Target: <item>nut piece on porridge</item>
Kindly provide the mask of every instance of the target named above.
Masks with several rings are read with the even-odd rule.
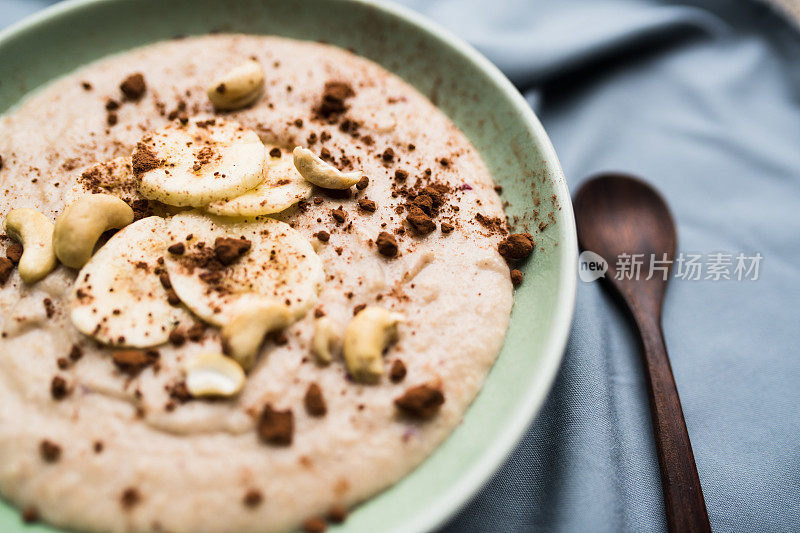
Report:
[[[341,337],[337,331],[335,325],[328,317],[322,316],[314,320],[314,335],[312,341],[312,351],[321,364],[327,364],[331,362],[333,358],[333,352],[339,345],[341,341]]]
[[[112,195],[101,193],[85,195],[66,207],[56,220],[53,232],[53,244],[56,255],[61,263],[72,268],[81,268],[88,262],[91,257],[98,239],[102,233],[110,229],[118,229],[126,226],[134,220],[134,214],[132,208],[122,200]]]
[[[287,306],[274,302],[256,302],[235,313],[229,322],[223,326],[221,332],[224,351],[246,369],[252,368],[259,349],[267,333],[286,327],[291,323],[291,314]]]
[[[264,86],[265,74],[261,64],[253,59],[249,59],[222,75],[211,83],[207,90],[207,96],[217,110],[231,111],[242,108],[252,104],[257,100],[263,91]]]
[[[347,189],[358,183],[362,176],[362,172],[358,171],[344,173],[324,161],[309,150],[298,146],[294,149],[293,154],[294,165],[299,173],[309,182],[320,187],[328,189],[342,190]]]
[[[236,361],[221,354],[213,352],[198,354],[190,359],[185,365],[186,377],[186,388],[193,397],[227,397],[235,395],[242,389],[245,379],[245,374],[242,368]]]
[[[397,334],[396,327],[402,317],[379,306],[368,306],[356,315],[350,322],[345,330],[343,352],[348,371],[355,380],[365,382],[376,382],[384,372],[383,352]]]
[[[43,214],[33,209],[24,208],[11,210],[5,220],[5,229],[9,236],[23,245],[23,252],[18,264],[19,274],[23,281],[27,283],[33,283],[42,279],[56,267],[56,258],[53,246],[53,223]]]

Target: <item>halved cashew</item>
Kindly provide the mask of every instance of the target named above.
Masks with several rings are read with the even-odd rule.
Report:
[[[291,321],[291,313],[287,306],[274,302],[259,302],[248,306],[235,313],[229,322],[222,327],[221,334],[226,353],[240,364],[246,370],[253,366],[260,346],[266,334],[272,331],[288,326]]]
[[[298,172],[308,181],[317,186],[329,189],[347,189],[356,184],[362,178],[362,171],[357,171],[344,173],[324,161],[309,150],[298,146],[293,150],[293,159],[294,165]]]
[[[248,59],[236,67],[230,70],[218,78],[207,88],[207,96],[217,110],[233,110],[248,106],[256,101],[263,90],[265,77],[264,71],[260,63],[252,59]]]
[[[326,317],[322,317],[315,320],[315,330],[311,348],[320,363],[327,364],[331,362],[333,357],[332,352],[341,341],[341,337],[337,331],[332,321]]]
[[[53,232],[53,243],[56,256],[65,265],[72,268],[81,268],[88,262],[92,255],[97,241],[102,233],[113,228],[119,229],[131,223],[134,217],[132,208],[122,200],[115,196],[107,194],[88,194],[80,198],[65,208],[56,220]]]
[[[349,372],[355,380],[365,382],[376,382],[384,372],[383,357],[383,352],[389,344],[396,336],[396,325],[401,319],[400,315],[376,306],[369,306],[357,314],[350,322],[345,330],[343,350],[345,362]]]
[[[53,245],[53,224],[50,219],[43,214],[33,209],[26,208],[10,210],[5,220],[5,229],[8,235],[23,245],[23,252],[18,265],[19,275],[25,283],[33,283],[43,278],[57,266]]]
[[[245,375],[241,366],[234,360],[219,353],[211,352],[197,355],[190,359],[185,365],[186,377],[185,383],[190,394],[195,397],[226,397],[235,395],[242,389],[245,379]]]

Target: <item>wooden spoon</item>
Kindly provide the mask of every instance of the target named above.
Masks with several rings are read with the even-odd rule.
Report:
[[[662,305],[677,242],[675,225],[666,203],[656,191],[641,180],[620,174],[604,174],[589,180],[580,187],[574,201],[578,237],[582,250],[589,250],[602,256],[608,263],[606,279],[619,294],[630,312],[639,331],[648,382],[651,413],[659,463],[668,527],[671,532],[707,532],[711,530],[706,507],[676,385],[669,361],[661,325]],[[627,268],[641,260],[638,280],[634,268]],[[648,279],[653,258],[653,275]]]

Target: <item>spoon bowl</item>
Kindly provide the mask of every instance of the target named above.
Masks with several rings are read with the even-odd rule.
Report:
[[[607,278],[628,301],[635,298],[639,303],[648,305],[648,311],[660,315],[667,284],[677,245],[677,234],[673,218],[663,197],[654,189],[638,178],[622,174],[604,174],[588,181],[580,188],[574,201],[579,242],[582,250],[591,250],[609,261]],[[647,301],[641,301],[643,290],[647,293]]]

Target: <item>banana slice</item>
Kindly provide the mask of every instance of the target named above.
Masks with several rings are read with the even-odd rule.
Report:
[[[178,323],[191,323],[190,313],[183,309],[169,304],[166,290],[158,277],[158,259],[164,255],[166,246],[167,221],[158,217],[147,217],[126,227],[117,233],[103,246],[94,255],[79,273],[70,296],[70,319],[78,330],[104,344],[118,346],[142,348],[165,343],[170,332]]]
[[[212,324],[223,326],[241,309],[275,300],[287,304],[293,320],[300,319],[314,304],[325,277],[321,261],[306,238],[285,223],[271,219],[248,219],[235,221],[196,212],[179,213],[170,220],[167,237],[170,243],[183,245],[170,248],[179,253],[167,253],[165,263],[173,288],[183,303],[201,318]]]
[[[313,191],[313,185],[304,179],[294,166],[292,153],[282,152],[279,157],[270,157],[265,174],[265,180],[254,189],[230,201],[214,203],[207,207],[208,211],[217,215],[249,217],[277,213],[285,210],[302,200],[310,198]],[[275,148],[267,147],[268,151]]]
[[[218,118],[206,120],[194,119],[184,124],[178,122],[170,124],[161,130],[145,135],[137,145],[132,158],[132,169],[140,181],[139,191],[144,197],[177,206],[202,206],[240,196],[263,181],[266,159],[263,145],[255,132],[244,128],[235,122]]]

